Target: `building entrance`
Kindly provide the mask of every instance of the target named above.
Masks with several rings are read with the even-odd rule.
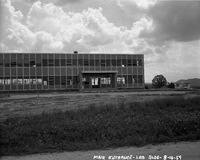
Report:
[[[82,74],[80,76],[81,83],[80,83],[82,87],[80,88],[85,89],[89,89],[106,88],[115,88],[117,87],[116,80],[117,78],[116,73],[118,72],[114,71],[109,71],[111,72],[107,71],[82,71]]]
[[[92,88],[100,88],[100,79],[101,78],[93,77],[92,76],[91,81]]]

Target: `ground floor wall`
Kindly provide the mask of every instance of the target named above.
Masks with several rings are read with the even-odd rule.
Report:
[[[22,77],[18,76],[18,77],[13,76],[12,78],[4,77],[0,77],[0,91],[8,91],[39,90],[61,90],[87,88],[143,88],[144,86],[143,77],[144,79],[143,75],[122,75],[118,74],[109,76],[107,75],[84,75],[84,73],[80,79],[80,74],[76,74],[78,75],[68,76],[31,76],[33,77],[26,76]],[[82,79],[82,84],[81,82]]]

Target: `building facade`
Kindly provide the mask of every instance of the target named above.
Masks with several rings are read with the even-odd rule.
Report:
[[[177,82],[179,83],[175,83],[175,89],[190,89],[191,87],[190,83],[188,82]]]
[[[37,54],[29,53],[0,53],[0,91],[16,91],[39,90],[73,90],[92,89],[111,88],[115,89],[120,88],[144,88],[144,55],[136,54],[84,54],[75,52],[70,54],[52,53],[35,53]]]

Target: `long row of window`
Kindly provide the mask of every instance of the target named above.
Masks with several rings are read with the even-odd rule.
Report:
[[[79,83],[79,81],[78,76],[54,76],[48,76],[50,77],[45,76],[44,77],[38,78],[22,78],[4,79],[0,79],[0,85],[11,85],[9,84],[16,85],[34,85],[38,84],[49,85],[74,85]],[[142,83],[142,75],[137,76],[135,75],[133,76],[130,75],[126,76],[118,76],[117,79],[117,83],[120,84],[124,84],[129,83],[127,84],[138,83]],[[109,78],[102,78],[101,81],[102,84],[109,84],[111,83],[111,79]],[[83,82],[87,80],[84,77],[82,80]],[[93,82],[92,80],[92,83],[95,83],[95,81]]]
[[[93,60],[95,59],[42,59],[42,61],[33,61],[35,60],[30,61],[20,60],[22,61],[18,61],[7,59],[3,59],[5,60],[0,63],[0,66],[11,67],[31,67],[50,66],[123,66],[121,67],[128,66],[142,66],[142,60],[130,59],[108,59],[100,59],[102,60],[97,59]]]

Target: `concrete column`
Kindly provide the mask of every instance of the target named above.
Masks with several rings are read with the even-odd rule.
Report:
[[[117,88],[117,74],[115,72],[114,77],[114,84],[116,90]]]
[[[111,77],[111,81],[112,87],[113,88],[117,89],[117,74],[115,73],[113,73]]]
[[[92,79],[93,78],[89,77],[89,87],[91,90],[92,86]]]
[[[82,74],[79,70],[79,91],[82,92]]]

